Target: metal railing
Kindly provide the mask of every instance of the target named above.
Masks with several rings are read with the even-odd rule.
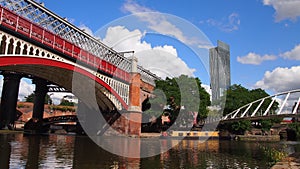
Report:
[[[265,97],[252,102],[241,107],[228,114],[221,119],[224,120],[228,120],[240,118],[250,117],[264,116],[275,115],[290,114],[294,114],[298,113],[299,106],[300,102],[300,89],[296,89],[298,90],[293,90],[280,93],[270,96]],[[274,110],[272,110],[272,106],[275,104],[276,100],[280,100],[281,104],[280,102],[278,109]],[[271,101],[265,109],[262,108],[263,102],[264,104],[267,99],[271,100]],[[284,98],[279,98],[282,97]]]
[[[113,64],[119,68],[129,72],[131,71],[131,60],[125,57],[121,54],[115,51],[104,44],[99,40],[80,29],[69,22],[65,19],[54,13],[48,9],[41,3],[31,0],[0,0],[0,5],[1,5],[9,9],[26,18],[48,30],[73,43],[83,49],[88,51],[96,56]],[[160,79],[159,77],[152,73],[148,70],[144,69],[142,66],[138,66],[138,71],[141,75],[143,81],[151,84],[155,85],[154,81]]]

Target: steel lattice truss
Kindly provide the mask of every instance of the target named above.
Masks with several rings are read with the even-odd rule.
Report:
[[[43,4],[38,3],[32,0],[0,0],[0,4],[37,24],[71,42],[85,50],[103,59],[128,72],[132,71],[131,70],[131,60],[125,57],[121,54],[113,50],[98,40],[77,27],[70,23],[65,19],[57,15],[46,8],[45,8]],[[154,74],[140,66],[138,66],[138,71],[141,75],[143,81],[147,82],[154,85],[154,80],[161,79]]]
[[[60,87],[56,85],[50,85],[46,86],[48,87],[48,92],[71,92],[66,89],[62,87]]]

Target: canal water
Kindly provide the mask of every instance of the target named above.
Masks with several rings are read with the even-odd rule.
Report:
[[[24,136],[21,134],[0,134],[0,169],[4,169],[8,168],[15,169],[20,169],[24,168],[29,169],[50,169],[54,168],[61,169],[103,169],[132,168],[159,169],[166,168],[174,169],[178,168],[217,169],[228,169],[261,168],[263,169],[270,168],[270,158],[264,152],[262,147],[277,150],[283,150],[289,153],[300,152],[300,142],[283,142],[263,143],[251,142],[210,140],[202,143],[194,140],[184,140],[166,152],[155,156],[144,158],[127,158],[116,155],[106,151],[101,148],[86,136],[64,135],[32,136]]]

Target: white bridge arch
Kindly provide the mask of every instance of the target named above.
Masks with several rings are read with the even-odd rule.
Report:
[[[245,105],[237,109],[221,118],[222,121],[238,119],[247,118],[251,119],[252,118],[271,116],[276,116],[293,115],[297,114],[300,107],[299,108],[300,100],[300,89],[295,89],[297,90],[292,90],[265,97],[252,102]],[[271,112],[271,108],[275,101],[280,101],[278,110],[272,111]],[[265,110],[262,109],[262,105],[267,99],[271,99],[272,100]],[[254,111],[248,111],[252,109],[253,110],[254,108]]]

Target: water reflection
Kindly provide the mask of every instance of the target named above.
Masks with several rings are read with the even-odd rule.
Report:
[[[77,169],[112,168],[172,168],[269,168],[268,163],[262,154],[257,143],[251,142],[244,142],[228,141],[210,140],[203,143],[193,140],[184,140],[180,142],[177,140],[161,140],[160,144],[174,145],[174,148],[158,155],[146,158],[127,158],[118,156],[107,151],[101,148],[88,137],[78,136],[59,135],[41,136],[23,136],[23,134],[0,134],[0,169],[13,168],[24,168],[28,169],[47,168],[70,168]],[[151,151],[153,147],[149,147],[140,151],[137,144],[136,147],[132,146],[126,147],[134,150],[138,153],[142,153],[142,151]],[[287,147],[293,147],[293,151],[299,151],[299,142],[295,142]],[[263,143],[269,146],[283,146],[283,144]],[[121,148],[125,145],[120,144],[117,148]]]
[[[8,140],[7,135],[3,135],[3,137],[0,137],[0,155],[1,159],[0,164],[0,168],[6,169],[4,168],[9,168],[10,156],[11,152],[11,148],[10,144],[5,140]]]

